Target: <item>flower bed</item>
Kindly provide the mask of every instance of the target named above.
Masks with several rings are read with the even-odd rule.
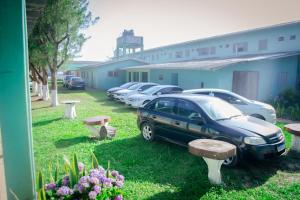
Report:
[[[77,162],[77,158],[75,154],[71,163],[66,159],[65,169],[67,174],[60,179],[57,178],[58,170],[57,166],[53,178],[52,173],[50,170],[51,178],[50,176],[51,182],[46,184],[43,183],[43,178],[41,173],[39,173],[38,188],[38,199],[41,200],[55,199],[66,200],[76,199],[79,200],[89,200],[87,199],[96,200],[122,200],[123,198],[122,188],[124,184],[124,176],[119,173],[118,171],[109,169],[109,164],[106,170],[98,164],[96,157],[92,154],[92,163],[93,169],[87,170],[84,164],[80,162]]]

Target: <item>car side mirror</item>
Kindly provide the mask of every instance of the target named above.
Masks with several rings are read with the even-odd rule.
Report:
[[[142,91],[142,90],[141,88],[136,91],[140,92]]]
[[[157,92],[156,95],[158,95],[158,96],[163,94],[161,93],[163,92]]]

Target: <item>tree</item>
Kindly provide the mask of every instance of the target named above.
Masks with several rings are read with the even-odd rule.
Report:
[[[88,39],[85,35],[81,30],[88,28],[90,25],[95,24],[99,17],[93,19],[90,11],[88,11],[88,0],[48,0],[44,10],[43,14],[40,19],[40,23],[38,23],[38,27],[42,38],[47,41],[44,48],[47,49],[47,57],[46,61],[51,73],[51,105],[54,106],[58,105],[57,92],[57,81],[56,74],[59,68],[67,61],[72,58],[78,53],[79,53],[84,42]]]

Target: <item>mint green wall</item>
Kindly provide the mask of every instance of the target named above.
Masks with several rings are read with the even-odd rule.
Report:
[[[5,172],[7,188],[12,190],[21,200],[33,200],[35,197],[35,186],[34,169],[32,143],[31,121],[30,98],[28,83],[28,65],[27,44],[25,6],[25,0],[2,0],[0,8],[0,96],[0,124],[2,136]],[[7,192],[9,200],[15,199],[10,192]]]
[[[219,88],[228,90],[232,91],[232,80],[234,71],[259,71],[259,80],[258,99],[265,101],[272,101],[283,89],[288,88],[295,88],[296,83],[298,60],[297,56],[290,57],[271,60],[264,60],[247,62],[231,65],[219,70],[213,71],[191,70],[186,70],[182,69],[178,70],[173,70],[155,69],[150,70],[150,81],[155,82],[161,84],[171,84],[171,73],[178,73],[178,85],[184,89],[192,89],[201,88],[201,82],[203,82],[205,88]],[[286,86],[282,86],[278,84],[279,76],[281,72],[288,72],[288,80]],[[163,75],[163,80],[159,80],[159,75]]]

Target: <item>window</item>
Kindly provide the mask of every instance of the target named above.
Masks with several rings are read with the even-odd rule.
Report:
[[[279,42],[284,41],[284,37],[283,36],[279,36],[281,37],[278,37],[278,41],[281,41]]]
[[[278,83],[281,87],[285,87],[287,85],[288,81],[288,72],[280,72],[279,76],[279,80]]]
[[[177,111],[178,115],[182,117],[191,119],[196,116],[199,116],[199,113],[195,110],[197,110],[197,107],[191,103],[186,101],[182,101],[180,100],[177,105]]]
[[[113,71],[113,77],[118,77],[118,71]]]
[[[182,58],[183,56],[183,55],[182,51],[179,51],[175,53],[175,57],[178,58]]]
[[[148,82],[148,72],[141,72],[141,82]]]
[[[160,112],[172,114],[175,114],[175,101],[173,101],[169,99],[161,99],[159,100],[155,103],[154,110]]]
[[[128,81],[131,82],[132,81],[131,72],[128,72]]]
[[[216,53],[216,48],[215,47],[211,47],[210,50],[210,54],[213,55]]]
[[[245,104],[242,100],[234,96],[228,94],[216,92],[214,92],[214,96],[219,98],[223,100],[229,102],[227,103],[236,104]]]
[[[267,50],[268,48],[268,40],[266,39],[262,39],[264,40],[259,40],[258,49],[260,51]]]
[[[291,35],[290,38],[290,40],[296,40],[296,35]]]
[[[209,48],[198,48],[197,51],[199,56],[208,55],[209,53]]]
[[[152,87],[156,85],[145,85],[140,88],[141,90],[142,91],[143,91]]]
[[[231,46],[228,44],[226,44],[225,47],[228,48]]]
[[[185,50],[185,56],[188,57],[190,56],[190,50]]]
[[[180,93],[184,90],[178,87],[173,87],[171,88],[170,89],[170,93]]]
[[[164,79],[163,74],[160,74],[158,78],[159,80],[163,80]]]
[[[248,49],[248,43],[247,42],[243,42],[241,43],[237,43],[233,44],[233,51],[234,53],[241,52],[246,52]]]
[[[139,72],[133,72],[133,81],[135,82],[139,82]]]
[[[204,88],[204,82],[201,82],[201,88]]]
[[[118,75],[118,71],[108,71],[108,76],[111,77],[117,77]]]

